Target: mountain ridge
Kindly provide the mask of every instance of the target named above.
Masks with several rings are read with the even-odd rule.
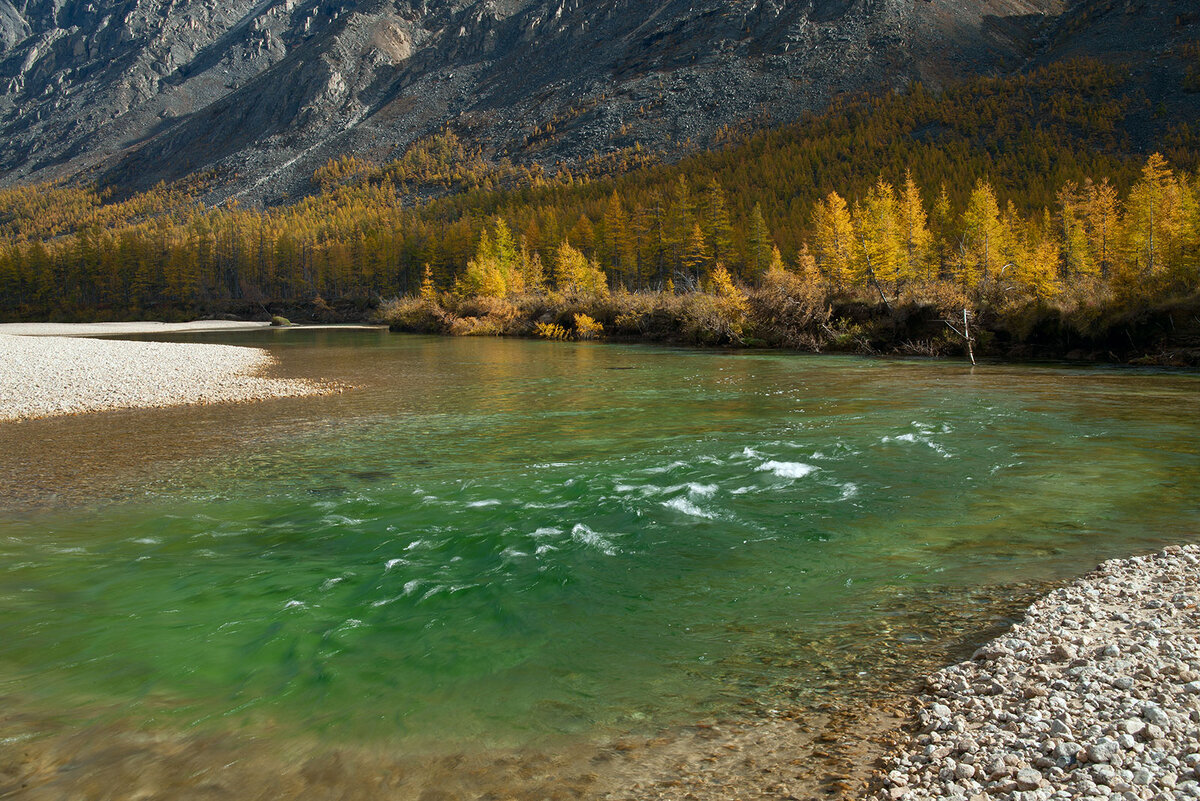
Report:
[[[447,125],[495,156],[554,165],[637,144],[668,156],[687,145],[709,143],[721,127],[758,117],[783,122],[820,108],[838,93],[947,79],[1013,65],[1030,56],[1030,42],[1048,16],[1063,11],[1058,0],[992,0],[967,7],[947,0],[741,0],[736,3],[528,0],[454,2],[314,0],[125,0],[107,12],[77,0],[30,0],[20,8],[0,0],[0,132],[0,169],[4,185],[82,176],[132,190],[207,169],[216,176],[211,200],[238,197],[256,203],[277,201],[288,191],[303,191],[306,178],[331,156],[351,152],[384,157]]]
[[[668,158],[711,144],[728,126],[790,122],[848,92],[901,88],[912,80],[934,86],[975,74],[1001,74],[1065,56],[1140,57],[1171,46],[1187,10],[1182,0],[1073,0],[992,0],[967,4],[943,0],[759,0],[641,3],[630,0],[246,0],[125,0],[106,10],[83,0],[0,1],[0,185],[78,179],[130,192],[204,172],[208,201],[270,205],[310,190],[312,172],[333,157],[354,153],[383,164],[423,137],[448,127],[493,159],[571,167],[594,155],[641,149]],[[1162,82],[1150,68],[1146,84]]]

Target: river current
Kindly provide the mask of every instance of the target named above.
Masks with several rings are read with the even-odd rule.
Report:
[[[1076,576],[1103,560],[1194,537],[1200,530],[1200,377],[1189,373],[1048,365],[1009,366],[524,341],[424,338],[369,330],[195,335],[190,340],[264,346],[278,356],[280,373],[340,381],[355,387],[339,395],[232,406],[115,412],[0,427],[0,694],[45,711],[66,728],[117,720],[127,727],[311,736],[425,752],[519,746],[660,730],[701,719],[799,709],[866,688],[862,677],[884,670],[899,676],[921,655],[995,624],[984,597],[1005,597],[1005,587]]]

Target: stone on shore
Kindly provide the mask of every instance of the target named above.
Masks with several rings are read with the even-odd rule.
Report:
[[[1200,573],[1200,546],[1170,547],[1160,554],[1106,562],[1094,572],[1034,603],[1013,630],[978,650],[971,661],[950,667],[931,677],[916,730],[884,766],[880,799],[973,799],[1025,801],[1108,798],[1135,801],[1200,798]]]

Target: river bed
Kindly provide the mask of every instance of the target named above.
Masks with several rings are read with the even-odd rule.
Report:
[[[1100,561],[1196,536],[1200,444],[1195,373],[1056,366],[1007,366],[519,341],[447,339],[329,330],[204,334],[172,339],[267,347],[281,376],[314,376],[357,388],[330,397],[277,399],[250,405],[118,412],[0,426],[0,643],[0,694],[11,700],[0,737],[7,772],[46,788],[70,786],[64,763],[141,767],[171,782],[221,769],[234,737],[244,776],[282,771],[253,768],[301,751],[316,766],[288,787],[360,783],[365,798],[388,775],[412,798],[447,786],[453,798],[551,787],[568,794],[671,792],[671,777],[699,740],[734,755],[772,726],[816,738],[831,719],[910,689],[925,672],[989,636],[1044,587],[1087,571]],[[107,759],[93,752],[98,733],[122,746]]]

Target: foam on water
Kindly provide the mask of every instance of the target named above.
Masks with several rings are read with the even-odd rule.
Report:
[[[488,499],[486,500],[475,501],[467,504],[467,508],[481,508],[492,507],[501,505],[502,501],[495,499]]]
[[[924,445],[945,458],[954,458],[952,454],[929,436],[931,429],[920,424],[915,424],[919,426],[918,433],[908,433],[897,435],[888,435],[881,438],[880,442],[885,444],[898,443]]]
[[[661,474],[671,472],[680,468],[689,466],[688,462],[678,460],[666,465],[647,468],[640,471],[645,474]]]
[[[796,462],[769,461],[764,463],[756,469],[760,472],[769,472],[781,478],[798,479],[806,477],[818,471],[817,467],[808,464]]]
[[[684,497],[678,497],[661,503],[663,507],[675,510],[691,516],[706,519],[713,519],[714,515],[702,509],[686,498]]]
[[[616,546],[603,535],[580,523],[573,527],[571,534],[573,540],[583,545],[599,551],[609,556],[615,556],[617,552]]]

